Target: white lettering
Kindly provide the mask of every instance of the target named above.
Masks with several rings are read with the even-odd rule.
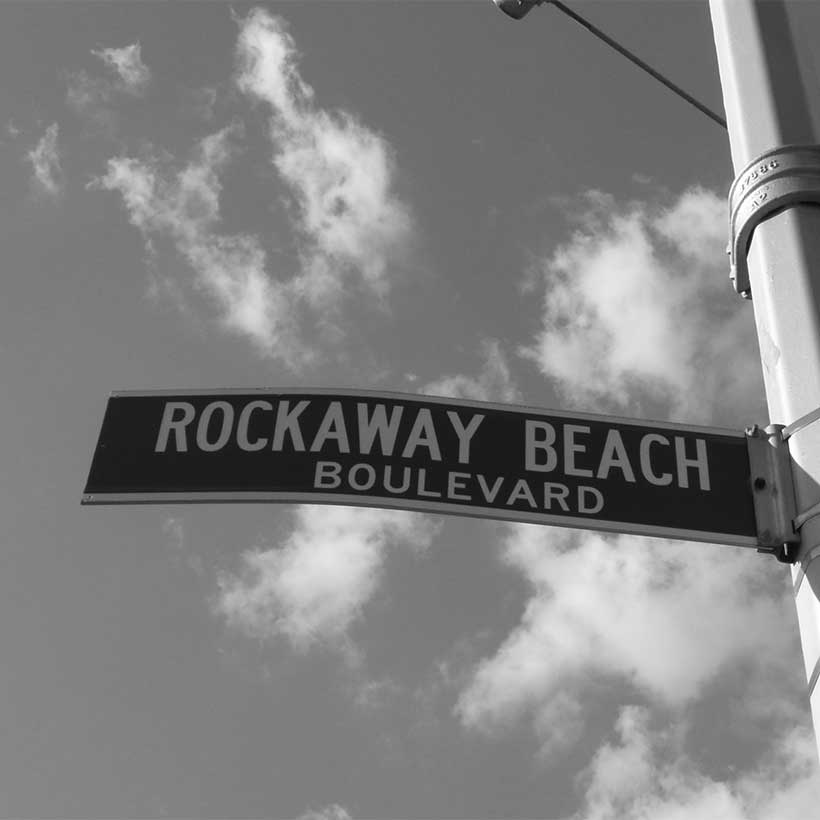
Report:
[[[379,436],[382,455],[392,456],[403,410],[402,406],[394,406],[391,411],[390,422],[387,421],[386,408],[384,404],[376,404],[372,416],[368,419],[366,403],[358,403],[357,407],[359,428],[359,452],[364,455],[369,454],[376,437]]]
[[[556,431],[551,423],[527,419],[525,423],[525,466],[527,470],[546,472],[552,471],[557,466],[557,454],[553,446],[556,439]],[[542,463],[537,460],[536,453],[537,449],[544,451],[546,460]],[[541,438],[537,437],[538,432],[542,433]]]
[[[224,447],[230,437],[234,419],[234,409],[227,401],[216,401],[208,404],[204,409],[198,422],[196,438],[199,449],[205,452],[212,452],[217,451]],[[208,442],[208,429],[212,416],[218,410],[222,412],[222,424],[216,441]]]
[[[630,463],[620,432],[615,429],[610,429],[607,435],[601,460],[596,476],[599,479],[606,479],[611,469],[615,467],[621,470],[626,481],[633,483],[636,481],[633,469]]]
[[[536,503],[532,493],[525,479],[519,479],[516,483],[506,503],[509,506],[519,500],[525,500],[534,510],[536,507]]]
[[[295,451],[304,451],[305,447],[298,421],[298,416],[310,405],[308,400],[300,401],[293,410],[289,412],[289,401],[283,399],[278,405],[272,446],[273,450],[279,451],[283,449],[284,438],[286,433],[290,433]]]
[[[187,452],[187,439],[185,429],[194,419],[195,415],[194,406],[188,402],[166,402],[155,446],[155,452],[165,452],[172,429],[175,437],[176,452]],[[178,410],[182,412],[182,418],[174,418]]]
[[[566,500],[569,494],[569,490],[567,486],[561,484],[549,482],[544,482],[544,506],[546,510],[551,510],[553,499],[557,502],[564,512],[569,512],[569,506]]]
[[[341,473],[341,465],[335,462],[319,461],[316,464],[314,480],[314,488],[325,489],[335,489],[339,487],[341,483],[340,473]]]
[[[400,493],[404,493],[409,489],[411,478],[411,471],[410,467],[403,467],[402,481],[402,485],[397,488],[391,485],[392,473],[392,466],[386,464],[384,474],[384,482],[385,488],[388,492],[400,494]]]
[[[441,461],[442,459],[435,429],[430,410],[422,407],[419,411],[401,456],[410,459],[418,447],[422,446],[428,448],[431,460]]]
[[[480,488],[485,499],[488,503],[492,503],[499,491],[503,482],[503,477],[497,477],[493,484],[492,488],[489,487],[485,478],[481,473],[476,476]]]
[[[426,480],[426,468],[420,468],[418,473],[417,494],[421,496],[434,497],[441,498],[441,492],[427,490],[425,486]]]
[[[361,491],[366,491],[372,488],[376,480],[376,471],[372,465],[365,463],[358,463],[351,468],[348,475],[348,482],[353,489]],[[366,475],[366,479],[362,482],[358,481],[357,474],[363,471]]]
[[[450,472],[448,476],[448,497],[453,499],[469,501],[472,500],[470,495],[459,494],[456,490],[465,490],[466,486],[464,482],[471,477],[469,473],[455,472]]]
[[[484,418],[483,414],[474,414],[466,428],[464,427],[458,414],[454,411],[448,411],[447,415],[459,440],[459,454],[458,459],[461,464],[469,464],[470,441]]]
[[[250,442],[248,438],[248,430],[252,413],[256,410],[272,410],[272,406],[270,402],[262,400],[254,400],[247,404],[241,411],[237,425],[237,442],[240,448],[245,451],[257,451],[265,448],[268,442],[268,438],[258,438],[255,442]]]
[[[332,439],[336,441],[340,453],[350,453],[350,448],[342,408],[341,401],[332,401],[329,405],[310,448],[310,452],[319,452],[327,440]]]
[[[653,469],[651,459],[651,453],[650,448],[653,443],[661,444],[668,447],[670,443],[668,439],[660,434],[651,433],[646,435],[641,439],[640,448],[640,456],[641,470],[644,478],[651,483],[658,486],[665,486],[671,484],[673,476],[669,473],[656,474]]]
[[[688,488],[688,468],[695,467],[698,471],[700,490],[710,491],[710,480],[705,439],[695,439],[697,455],[693,458],[687,458],[685,452],[686,442],[683,437],[675,436],[675,444],[678,484],[681,488]]]
[[[587,486],[578,486],[578,512],[585,514],[595,514],[601,511],[604,505],[604,499],[602,494],[598,489]],[[586,497],[591,494],[595,502],[591,506],[587,506]]]
[[[564,437],[564,471],[566,475],[586,477],[591,477],[593,474],[591,469],[576,467],[575,462],[575,453],[586,453],[586,446],[575,443],[575,434],[589,434],[590,430],[589,426],[566,424],[563,429]]]

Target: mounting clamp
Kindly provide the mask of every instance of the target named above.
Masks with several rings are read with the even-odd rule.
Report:
[[[747,256],[753,232],[759,223],[774,212],[793,205],[811,203],[820,204],[820,145],[788,145],[769,150],[747,165],[734,181],[729,191],[729,227],[730,243],[727,251],[730,257],[730,275],[736,291],[744,298],[751,298],[747,261]]]
[[[770,425],[764,429],[754,425],[746,429],[750,468],[750,475],[758,539],[758,552],[774,554],[780,562],[791,563],[795,562],[800,536],[793,524],[796,514],[796,503],[788,444],[782,435],[783,425]]]

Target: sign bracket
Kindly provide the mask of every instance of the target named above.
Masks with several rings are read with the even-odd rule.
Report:
[[[783,435],[784,425],[770,425],[764,429],[756,424],[746,429],[750,468],[750,477],[758,537],[758,552],[773,554],[780,562],[794,563],[800,539],[799,533],[795,530],[796,504],[788,443]]]

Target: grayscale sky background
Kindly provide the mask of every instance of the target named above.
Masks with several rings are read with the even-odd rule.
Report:
[[[0,3],[0,371],[0,547],[0,817],[368,818],[495,818],[803,820],[817,811],[820,785],[787,570],[752,550],[374,510],[256,505],[81,508],[80,499],[108,393],[120,389],[255,387],[353,387],[446,395],[737,428],[767,420],[750,306],[735,297],[727,280],[725,195],[732,176],[726,133],[549,7],[514,25],[484,0],[457,2],[123,2]],[[707,4],[682,1],[576,2],[574,7],[714,109],[722,110]],[[810,94],[818,97],[820,3],[795,2],[791,8]]]

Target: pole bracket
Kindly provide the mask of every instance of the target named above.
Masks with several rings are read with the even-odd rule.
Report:
[[[796,502],[788,443],[783,436],[783,425],[770,425],[764,429],[754,424],[745,430],[749,456],[751,483],[758,539],[758,552],[773,554],[780,562],[791,563],[795,562],[800,536],[793,524],[796,514]]]
[[[820,144],[786,145],[767,151],[748,164],[736,177],[729,191],[729,227],[730,243],[727,250],[730,257],[730,277],[738,294],[745,298],[751,298],[747,256],[753,233],[758,224],[776,211],[799,204],[820,204]]]

